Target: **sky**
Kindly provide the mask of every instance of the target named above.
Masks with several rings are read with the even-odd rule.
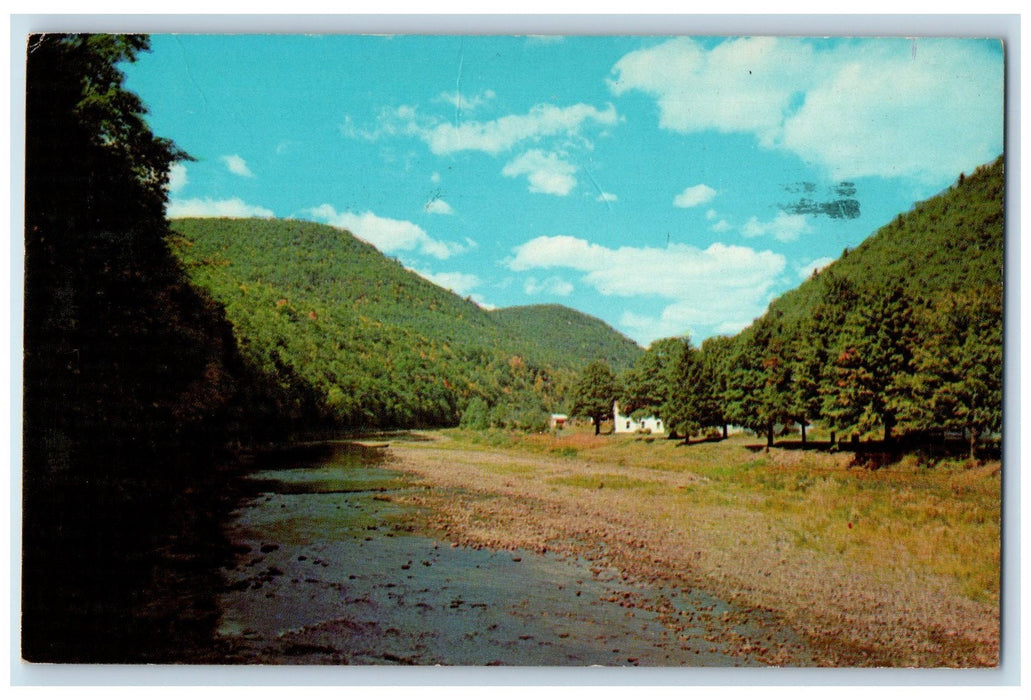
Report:
[[[662,337],[689,335],[696,344],[713,335],[737,333],[762,314],[771,300],[794,287],[894,218],[1004,152],[1004,64],[1002,43],[985,39],[812,39],[803,37],[214,35],[154,34],[150,51],[124,67],[127,87],[143,97],[151,130],[187,151],[195,160],[174,165],[170,175],[168,216],[276,217],[309,220],[348,230],[416,273],[487,308],[556,302],[597,317],[644,346]]]

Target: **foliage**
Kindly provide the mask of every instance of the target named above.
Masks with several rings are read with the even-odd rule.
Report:
[[[454,426],[475,397],[487,403],[489,423],[500,427],[536,427],[551,412],[564,409],[575,374],[603,347],[608,354],[631,355],[636,346],[599,321],[560,307],[535,307],[493,313],[434,285],[339,228],[299,221],[187,219],[173,221],[174,247],[194,282],[224,304],[245,356],[294,398],[287,412],[310,414],[313,426],[371,428]],[[566,328],[566,334],[540,332],[538,326]]]
[[[972,459],[977,440],[986,433],[999,433],[1002,428],[1002,288],[971,290],[944,296],[932,308],[921,309],[926,341],[914,348],[914,372],[906,377],[906,388],[916,400],[906,406],[908,420],[918,428],[927,430],[937,428],[965,433],[969,440]]]
[[[799,424],[804,441],[806,426],[817,422],[832,432],[845,431],[865,436],[928,435],[941,430],[961,431],[971,438],[971,456],[978,438],[1001,431],[1003,202],[1005,177],[1001,156],[939,195],[898,216],[855,249],[771,303],[766,313],[733,339],[711,339],[687,355],[672,373],[660,361],[660,354],[649,350],[635,368],[624,375],[624,402],[643,411],[662,413],[667,423],[693,430],[729,421],[765,435],[772,446],[777,429]],[[652,345],[658,349],[675,340],[669,339]]]
[[[641,348],[631,340],[620,334],[602,321],[560,305],[533,305],[497,309],[489,312],[490,316],[519,338],[533,340],[536,346],[536,357],[550,366],[567,366],[571,358],[584,358],[606,362],[617,373],[629,368],[642,353]]]
[[[676,409],[673,398],[677,379],[675,373],[685,353],[691,352],[689,341],[679,338],[668,338],[654,341],[631,369],[623,373],[619,400],[622,411],[636,418],[655,416],[662,419],[667,425],[673,426],[669,419]]]
[[[601,422],[612,417],[613,405],[618,395],[618,390],[614,373],[603,361],[593,361],[582,372],[574,390],[571,412],[575,415],[592,418],[595,426],[595,434],[600,433]]]
[[[133,659],[168,643],[170,619],[142,618],[132,606],[146,587],[157,542],[188,517],[176,511],[186,491],[211,478],[211,454],[230,440],[245,440],[256,432],[274,438],[281,422],[261,424],[254,414],[274,416],[261,380],[238,353],[231,329],[216,302],[190,287],[166,245],[165,192],[170,164],[186,156],[170,142],[150,133],[140,98],[124,89],[120,65],[148,48],[146,36],[49,34],[30,37],[27,45],[25,242],[23,535],[23,655],[38,661],[104,661]]]
[[[768,446],[773,445],[775,425],[792,420],[790,394],[791,389],[790,356],[775,316],[769,315],[758,320],[741,334],[727,363],[727,415],[731,421],[759,433],[766,433]]]
[[[912,371],[912,359],[916,337],[911,305],[898,286],[889,291],[861,299],[856,308],[847,317],[833,350],[832,380],[823,387],[825,396],[823,414],[829,425],[836,429],[866,434],[883,425],[885,441],[889,441],[898,416],[913,398],[906,391],[905,379]]]

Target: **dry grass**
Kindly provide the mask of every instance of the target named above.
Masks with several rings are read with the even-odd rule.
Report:
[[[635,577],[706,589],[751,609],[770,612],[805,637],[828,665],[983,666],[999,662],[1000,484],[998,463],[971,468],[949,463],[930,468],[906,461],[878,471],[848,469],[850,455],[775,448],[766,453],[747,438],[682,446],[671,441],[571,433],[560,437],[444,432],[431,441],[390,448],[402,466],[436,487],[416,499],[436,512],[434,524],[460,543],[482,546],[551,549],[595,557]]]

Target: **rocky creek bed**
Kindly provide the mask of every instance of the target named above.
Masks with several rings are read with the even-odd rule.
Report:
[[[519,535],[495,545],[440,529],[440,500],[449,500],[449,487],[438,488],[399,468],[399,451],[385,446],[338,443],[326,454],[263,467],[246,476],[246,495],[225,528],[235,554],[222,573],[227,587],[219,596],[216,644],[221,664],[343,664],[585,666],[714,666],[813,665],[819,661],[799,638],[762,610],[747,610],[693,587],[632,575],[585,546],[581,553],[571,540],[563,549],[516,545]],[[453,508],[461,509],[461,499],[450,499]]]

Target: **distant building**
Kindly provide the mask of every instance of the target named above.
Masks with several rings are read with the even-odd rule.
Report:
[[[638,420],[622,414],[619,409],[619,404],[615,401],[613,408],[614,432],[618,434],[651,433],[649,434],[665,434],[665,428],[661,419],[650,416]]]
[[[550,421],[550,426],[551,430],[560,429],[565,426],[568,421],[568,416],[565,414],[551,414]]]

